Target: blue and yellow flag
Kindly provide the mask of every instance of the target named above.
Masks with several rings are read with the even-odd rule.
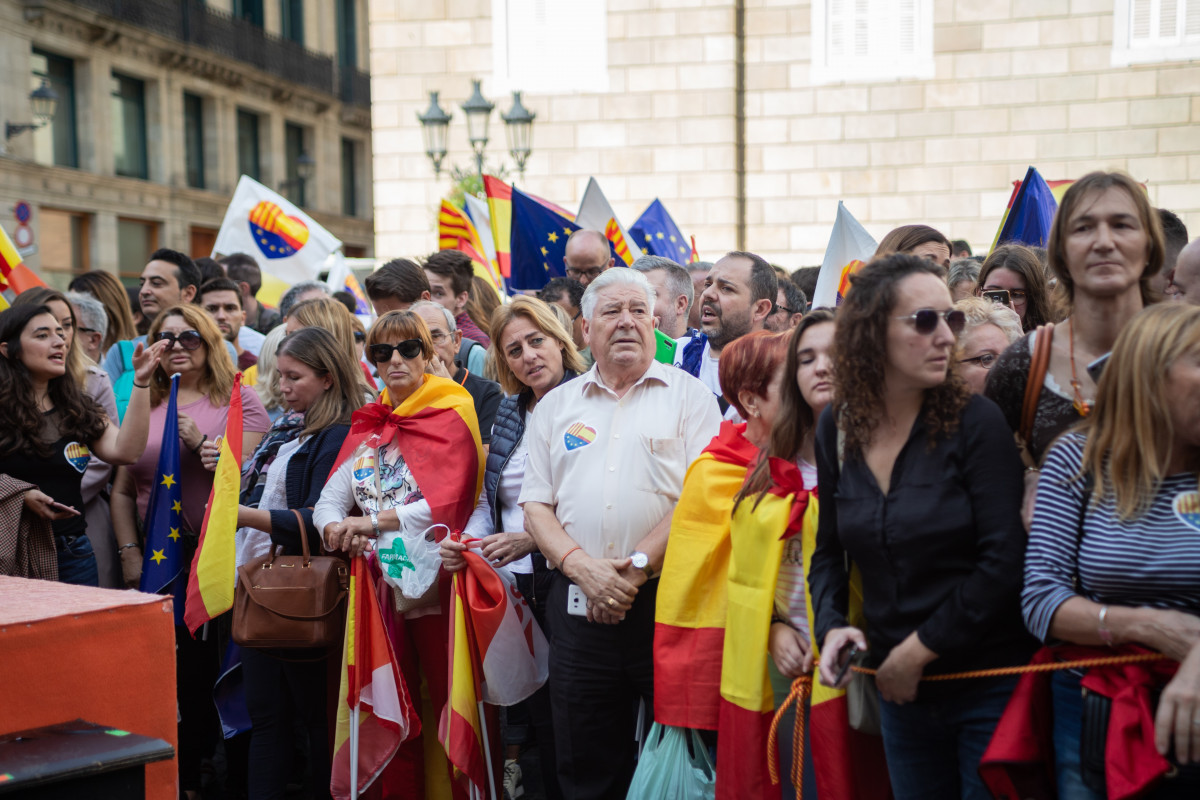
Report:
[[[547,208],[536,200],[514,187],[511,194],[511,265],[510,288],[518,290],[539,290],[552,278],[565,276],[564,258],[567,238],[580,227],[574,222]]]
[[[175,595],[174,609],[176,625],[182,625],[187,579],[187,567],[182,550],[182,496],[177,404],[179,374],[174,374],[171,380],[171,388],[161,440],[162,444],[146,514],[144,560],[139,589],[144,592]]]
[[[692,248],[660,200],[656,198],[629,229],[635,243],[646,253],[668,258],[682,265],[696,259],[692,257]]]

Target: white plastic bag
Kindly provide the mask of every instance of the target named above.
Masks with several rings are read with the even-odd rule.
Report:
[[[405,531],[383,533],[379,536],[376,547],[376,553],[384,580],[399,591],[405,598],[416,599],[423,597],[436,580],[442,563],[439,551],[439,540],[450,532],[445,525],[434,525],[419,534]],[[445,531],[441,536],[435,535],[440,527]]]

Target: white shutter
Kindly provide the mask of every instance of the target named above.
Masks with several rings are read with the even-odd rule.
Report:
[[[1200,0],[1182,0],[1184,22],[1183,27],[1183,33],[1185,41],[1200,39]]]
[[[875,81],[933,77],[934,66],[932,48],[933,0],[813,0],[811,7],[813,38],[811,79],[815,84]]]
[[[1152,7],[1155,0],[1130,0],[1130,14],[1131,18],[1130,31],[1130,43],[1146,41],[1150,38]]]
[[[608,85],[607,0],[493,0],[493,47],[496,88],[501,91],[522,90],[538,93],[558,93],[582,91],[607,91]]]
[[[1200,59],[1200,0],[1115,0],[1112,62],[1113,66],[1126,66],[1131,64],[1191,60]]]

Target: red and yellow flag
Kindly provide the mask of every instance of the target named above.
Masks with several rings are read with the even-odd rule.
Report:
[[[656,603],[654,651],[654,719],[664,725],[709,730],[717,730],[723,646],[725,637],[728,574],[731,550],[730,525],[734,499],[745,481],[748,469],[759,450],[744,437],[745,426],[726,421],[698,459],[689,467],[672,521]]]
[[[617,256],[621,259],[625,266],[631,265],[634,260],[627,243],[615,218],[610,218],[605,227],[605,235],[612,245],[613,249]]]
[[[218,462],[188,583],[184,620],[192,634],[205,623],[232,608],[236,574],[236,555],[235,538],[240,491],[243,431],[242,396],[242,377],[240,373],[236,376],[231,395],[225,434],[221,442]]]
[[[503,292],[503,286],[489,259],[484,255],[485,249],[474,225],[467,215],[448,200],[442,199],[438,217],[439,233],[439,250],[456,249],[470,256],[474,264],[475,274],[492,284],[499,291]]]
[[[45,283],[23,263],[15,246],[5,231],[0,227],[0,291],[6,291],[10,290],[16,295],[28,289],[36,287],[45,287]],[[0,309],[7,307],[7,302],[0,298]]]
[[[480,675],[481,663],[477,640],[468,614],[464,573],[460,571],[453,574],[451,592],[448,691],[449,696],[439,724],[439,737],[457,777],[463,777],[475,790],[471,794],[485,795],[488,787],[485,748],[488,744],[482,728],[480,715],[482,694]]]
[[[330,789],[333,797],[341,800],[356,797],[380,775],[404,742],[420,734],[420,719],[413,707],[382,618],[375,578],[364,556],[353,559],[336,721]],[[352,749],[357,751],[357,786],[352,787]]]
[[[511,186],[492,176],[484,175],[484,187],[487,197],[494,244],[496,253],[496,261],[494,265],[499,274],[506,278],[511,277],[511,233],[512,217]]]

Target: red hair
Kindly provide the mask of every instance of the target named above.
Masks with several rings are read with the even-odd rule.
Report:
[[[718,365],[718,376],[724,397],[744,419],[747,415],[738,398],[738,393],[745,391],[764,398],[776,371],[786,358],[789,334],[760,330],[741,337],[723,348]]]

